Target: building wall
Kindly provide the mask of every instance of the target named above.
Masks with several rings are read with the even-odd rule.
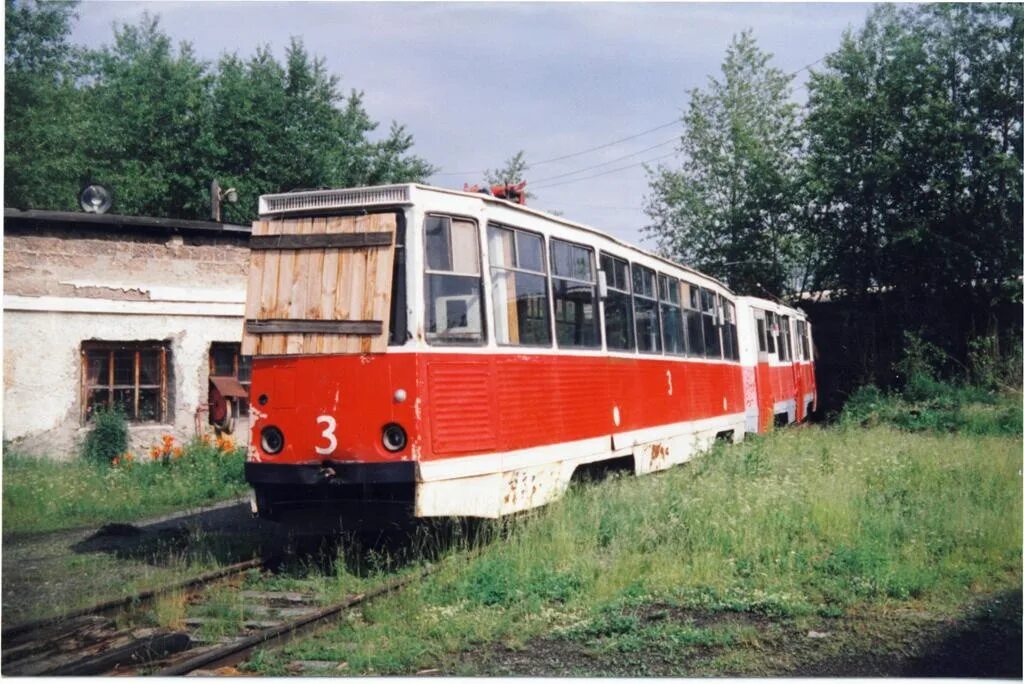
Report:
[[[168,431],[185,440],[195,434],[196,410],[207,398],[210,343],[241,341],[248,255],[247,236],[156,234],[125,230],[113,232],[71,225],[19,226],[7,221],[4,239],[4,382],[3,437],[24,451],[64,459],[74,456],[87,429],[82,424],[82,343],[89,341],[166,341],[170,347],[169,407],[167,423],[130,426],[133,448],[144,449]],[[235,439],[247,441],[246,421],[239,421]],[[201,414],[200,428],[206,428],[206,413]]]

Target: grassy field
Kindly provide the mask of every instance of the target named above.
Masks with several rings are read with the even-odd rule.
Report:
[[[3,459],[3,534],[42,532],[115,522],[133,522],[143,517],[240,496],[249,490],[243,476],[244,450],[225,442],[217,443],[197,439],[185,445],[177,445],[170,441],[155,446],[153,452],[120,461],[115,465],[97,465],[82,459],[64,462],[27,456],[5,448]]]
[[[346,674],[407,674],[430,668],[452,674],[767,674],[794,670],[796,661],[774,656],[770,644],[822,644],[804,659],[861,647],[872,651],[899,646],[909,623],[921,631],[972,609],[978,601],[1007,592],[1019,598],[1021,578],[1021,443],[1018,431],[970,434],[899,430],[882,421],[857,419],[836,428],[789,429],[733,446],[722,446],[691,464],[644,478],[625,477],[573,489],[565,499],[529,517],[502,523],[502,540],[484,545],[475,559],[446,565],[440,573],[392,598],[380,600],[321,635],[290,645],[285,651],[259,654],[250,665],[263,674],[283,674],[294,660],[337,662]],[[883,625],[895,615],[918,616],[887,631]],[[644,669],[652,652],[664,661],[658,668]],[[829,637],[816,643],[817,630]]]

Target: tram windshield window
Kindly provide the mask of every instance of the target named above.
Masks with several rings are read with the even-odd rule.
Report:
[[[717,294],[709,289],[700,288],[700,297],[701,311],[703,315],[703,324],[705,355],[710,358],[721,358],[721,344],[719,327],[716,319],[717,305]]]
[[[638,351],[648,353],[661,353],[661,337],[655,273],[651,269],[638,265],[633,265],[633,287]]]
[[[500,344],[550,346],[551,338],[548,307],[547,280],[543,256],[544,247],[542,237],[522,230],[488,224],[488,244],[495,339]]]
[[[472,221],[444,216],[427,216],[425,228],[427,322],[426,339],[432,344],[478,344],[484,341],[483,328],[483,310],[481,304],[482,285],[480,274],[479,242],[476,224]]]
[[[608,294],[604,302],[605,334],[608,350],[618,350],[635,351],[633,319],[633,311],[630,293],[629,264],[625,261],[606,254],[601,254],[601,268],[606,274]]]
[[[671,354],[685,354],[685,339],[679,289],[679,282],[674,278],[664,275],[658,275],[661,316],[665,352]]]
[[[600,339],[598,331],[597,298],[593,250],[587,247],[559,240],[551,239],[550,244],[551,253],[550,257],[556,339],[559,347],[600,348]]]
[[[682,282],[683,291],[684,319],[688,353],[695,356],[703,356],[705,352],[704,348],[703,325],[699,299],[699,288],[689,283]]]

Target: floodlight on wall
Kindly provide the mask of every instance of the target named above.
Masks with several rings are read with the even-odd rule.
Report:
[[[113,195],[111,191],[104,186],[97,184],[90,184],[82,189],[79,195],[79,203],[82,210],[88,213],[102,214],[108,211],[112,205],[113,199]]]

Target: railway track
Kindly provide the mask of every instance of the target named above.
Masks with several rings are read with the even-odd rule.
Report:
[[[253,560],[231,566],[162,588],[78,610],[60,617],[27,622],[3,630],[2,670],[4,675],[17,676],[132,674],[182,675],[191,673],[210,674],[211,669],[236,665],[244,661],[256,648],[280,645],[295,636],[315,629],[345,611],[359,606],[374,598],[397,590],[433,572],[433,566],[387,582],[371,590],[325,605],[318,596],[296,591],[248,591],[239,586],[242,575],[265,565],[263,561]],[[239,621],[240,631],[231,635],[212,638],[203,635],[203,627],[210,621],[202,617],[186,617],[179,621],[185,629],[131,625],[130,616],[138,616],[144,607],[160,597],[180,592],[187,604],[200,606],[215,587],[226,587],[232,592],[239,592],[246,618]]]

